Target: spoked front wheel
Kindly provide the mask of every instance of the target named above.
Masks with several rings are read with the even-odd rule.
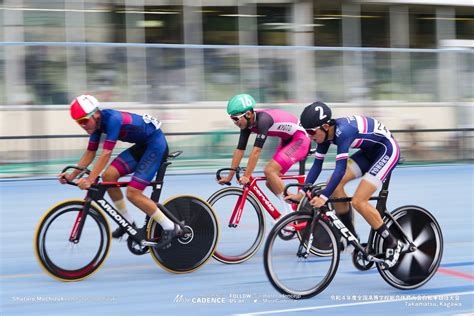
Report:
[[[184,221],[185,233],[183,236],[173,239],[169,248],[165,249],[150,247],[150,252],[155,261],[167,271],[175,273],[188,273],[196,270],[206,263],[213,253],[217,243],[219,233],[217,220],[211,206],[203,200],[197,197],[189,195],[184,195],[171,198],[162,205],[168,210],[180,221]],[[148,237],[153,239],[161,236],[162,228],[157,222],[150,220],[148,227]]]
[[[407,242],[405,243],[398,261],[394,267],[385,270],[377,263],[377,267],[384,280],[396,288],[404,290],[409,290],[417,288],[421,286],[430,280],[436,272],[441,261],[443,250],[443,239],[440,227],[433,215],[419,206],[403,206],[394,210],[391,214],[400,226],[408,238],[412,240],[416,247],[413,252],[409,250]],[[386,218],[386,225],[394,236],[403,241],[403,240],[392,219]],[[377,235],[375,243],[377,252],[382,254],[385,249],[383,243],[383,239]]]
[[[263,241],[265,226],[264,216],[261,208],[255,197],[250,192],[247,196],[246,202],[244,200],[241,216],[237,225],[232,225],[232,220],[237,206],[241,203],[244,192],[242,188],[231,187],[219,190],[210,197],[208,201],[215,211],[219,221],[220,229],[220,239],[213,257],[217,260],[224,263],[231,264],[241,263],[251,258],[257,252]]]
[[[110,242],[111,238],[110,231],[107,221],[99,210],[93,205],[90,206],[82,231],[79,241],[75,243],[69,240],[73,230],[77,229],[79,218],[83,216],[84,200],[70,200],[58,204],[49,210],[43,217],[38,224],[35,236],[35,250],[37,258],[41,266],[47,273],[53,277],[63,281],[77,281],[88,277],[97,271],[104,261],[110,248]]]
[[[327,222],[321,218],[318,219],[310,238],[310,229],[313,218],[313,212],[299,212],[286,215],[277,223],[269,234],[265,243],[264,256],[264,265],[267,276],[274,287],[277,291],[294,299],[301,299],[313,297],[325,289],[331,282],[337,270],[339,262],[339,243],[336,238],[334,228]],[[326,238],[331,241],[326,249],[330,249],[330,254],[325,257],[316,256],[312,251],[306,251],[307,256],[303,256],[298,252],[301,244],[307,245],[312,238],[317,236]],[[305,227],[302,231],[302,241],[297,239],[283,240],[278,237],[278,232],[290,223],[296,224],[297,222]],[[316,242],[313,238],[312,246]]]

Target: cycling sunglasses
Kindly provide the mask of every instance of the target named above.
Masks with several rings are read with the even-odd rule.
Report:
[[[88,122],[92,117],[92,115],[90,114],[85,116],[84,116],[76,120],[76,122],[80,125],[86,125]]]
[[[234,122],[238,122],[246,113],[243,113],[239,115],[230,115],[230,117]]]
[[[312,136],[315,135],[317,130],[321,128],[322,127],[315,127],[317,128],[305,129],[305,130],[308,134],[308,135]]]

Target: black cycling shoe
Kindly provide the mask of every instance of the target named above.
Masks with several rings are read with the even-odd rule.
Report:
[[[400,256],[401,251],[403,247],[403,243],[399,240],[397,240],[397,242],[394,248],[387,248],[385,252],[385,257],[384,262],[385,263],[381,264],[382,269],[387,269],[391,268],[396,265]]]
[[[175,224],[173,225],[175,225],[174,229],[168,230],[162,230],[160,241],[158,243],[157,247],[161,248],[162,249],[166,249],[170,247],[171,246],[171,242],[175,237],[183,235],[183,231],[179,225]]]
[[[115,229],[112,233],[112,238],[117,239],[122,238],[123,236],[127,231],[124,227],[120,226],[119,227]],[[136,229],[135,221],[134,223],[133,221],[132,226]]]

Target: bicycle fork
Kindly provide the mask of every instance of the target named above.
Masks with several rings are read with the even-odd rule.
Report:
[[[228,227],[232,228],[236,228],[238,225],[240,221],[242,214],[245,202],[247,198],[249,189],[246,185],[244,188],[243,194],[239,196],[228,224]]]
[[[311,224],[309,225],[306,224],[304,229],[303,236],[301,239],[300,245],[299,245],[297,253],[297,257],[302,258],[308,258],[313,240],[314,236],[313,232],[317,222],[320,217],[320,213],[316,214],[316,212],[313,208],[314,215],[312,217]],[[307,241],[306,247],[305,248],[305,243],[306,239]]]
[[[85,222],[87,217],[88,211],[92,201],[90,197],[86,197],[84,206],[83,206],[82,210],[79,211],[77,216],[73,227],[70,234],[69,241],[75,244],[78,244],[80,239]]]

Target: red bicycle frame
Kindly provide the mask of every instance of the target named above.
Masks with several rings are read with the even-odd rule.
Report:
[[[255,177],[255,178],[251,176],[248,184],[244,186],[243,190],[243,194],[239,197],[231,217],[229,221],[229,227],[235,227],[239,224],[242,214],[245,202],[250,191],[254,194],[264,208],[270,215],[275,220],[279,218],[281,214],[277,209],[260,189],[256,183],[267,179],[266,177]],[[300,184],[304,184],[305,179],[305,175],[290,175],[288,176],[281,176],[280,179],[285,180],[296,180]]]

